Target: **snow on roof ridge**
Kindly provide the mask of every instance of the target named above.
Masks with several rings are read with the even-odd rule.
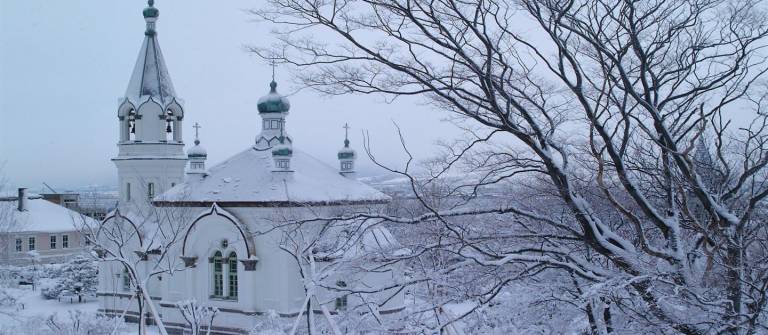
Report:
[[[272,171],[271,151],[250,147],[209,169],[207,175],[203,178],[187,180],[154,199],[160,202],[202,202],[238,202],[253,203],[276,202],[315,203],[353,202],[360,201],[387,201],[391,198],[363,182],[341,176],[338,171],[301,150],[294,150],[294,172],[287,174],[277,174]]]

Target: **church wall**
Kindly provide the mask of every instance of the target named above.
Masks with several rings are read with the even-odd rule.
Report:
[[[169,189],[174,185],[184,182],[184,167],[187,161],[182,159],[176,160],[163,159],[151,160],[143,160],[133,159],[131,160],[116,160],[115,162],[118,168],[118,178],[120,185],[121,202],[125,202],[129,201],[127,193],[130,193],[130,202],[140,206],[149,206],[149,192],[148,187],[149,183],[154,183],[154,195],[156,196],[161,194]],[[130,192],[127,188],[130,182]]]

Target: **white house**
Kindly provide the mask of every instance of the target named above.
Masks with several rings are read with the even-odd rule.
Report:
[[[93,225],[98,224],[95,220],[62,206],[46,200],[41,196],[37,194],[28,193],[25,188],[20,188],[15,195],[8,194],[0,196],[0,264],[25,265],[31,265],[35,263],[50,263],[61,262],[74,255],[88,251],[89,241],[79,232],[83,225]]]
[[[105,226],[128,223],[135,227],[142,226],[133,242],[137,249],[147,248],[147,214],[163,210],[176,211],[186,227],[178,243],[169,250],[157,250],[173,255],[169,258],[180,271],[159,275],[148,284],[152,302],[159,311],[168,331],[182,332],[186,324],[174,305],[181,300],[195,299],[201,304],[219,307],[213,330],[218,334],[242,334],[254,324],[254,317],[272,310],[282,317],[294,317],[307,310],[307,268],[303,268],[291,252],[291,248],[314,242],[312,238],[323,234],[325,242],[314,245],[318,271],[327,270],[334,261],[344,257],[353,258],[363,249],[383,253],[395,252],[399,247],[393,236],[383,226],[365,226],[349,247],[335,248],[328,240],[348,241],[343,238],[349,234],[341,221],[329,229],[309,223],[296,228],[281,227],[285,222],[357,211],[376,211],[389,201],[389,197],[354,179],[355,153],[347,139],[338,154],[339,168],[333,168],[297,149],[285,126],[290,107],[289,101],[277,92],[277,82],[271,81],[269,92],[259,100],[257,108],[262,120],[254,144],[249,145],[240,153],[209,169],[205,166],[207,154],[196,134],[195,144],[184,157],[181,127],[185,114],[182,101],[177,97],[160,50],[154,25],[159,13],[151,1],[143,13],[147,24],[144,41],[125,96],[121,98],[118,113],[120,128],[118,156],[113,159],[117,167],[120,186],[120,208],[101,224]],[[380,267],[376,271],[344,270],[349,268],[340,267],[329,276],[341,290],[315,289],[317,299],[310,304],[313,313],[342,310],[364,298],[380,314],[396,313],[403,309],[403,291],[396,286],[402,276],[398,268]],[[134,320],[138,314],[132,286],[126,279],[124,266],[118,262],[101,262],[99,294],[100,311]],[[366,295],[357,294],[348,296],[339,293],[359,287],[381,287],[387,285],[393,288]],[[144,254],[150,264],[153,255]]]

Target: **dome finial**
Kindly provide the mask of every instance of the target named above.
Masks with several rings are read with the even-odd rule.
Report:
[[[194,140],[195,145],[199,145],[200,144],[199,137],[199,129],[202,128],[199,124],[199,123],[196,122],[193,126],[194,129],[195,127],[195,142]],[[149,1],[152,2],[152,0]]]
[[[154,0],[148,0],[148,6],[143,11],[143,16],[147,24],[145,35],[150,36],[155,35],[155,23],[159,15],[159,10],[154,7]]]

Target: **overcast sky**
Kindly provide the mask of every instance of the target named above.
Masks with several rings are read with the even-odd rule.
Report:
[[[116,169],[110,159],[116,156],[118,135],[117,102],[125,91],[144,36],[145,23],[141,13],[146,4],[143,0],[121,1],[86,0],[0,0],[0,178],[3,174],[11,186],[25,186],[37,189],[44,182],[61,189],[92,185],[116,185]],[[245,45],[270,46],[274,41],[269,24],[257,22],[243,10],[264,5],[260,0],[205,1],[201,0],[159,0],[156,4],[160,11],[158,26],[159,39],[177,94],[185,101],[184,140],[189,146],[193,139],[192,125],[198,121],[202,126],[201,139],[209,154],[209,167],[251,146],[261,124],[256,107],[257,100],[267,92],[272,70],[264,61],[244,50]],[[361,154],[359,168],[364,174],[377,173],[362,151],[361,129],[370,131],[376,156],[389,164],[402,163],[404,159],[392,121],[400,125],[410,148],[418,159],[428,158],[436,141],[454,138],[460,133],[447,122],[439,122],[443,115],[406,98],[389,105],[374,96],[322,97],[313,91],[302,91],[290,96],[292,107],[287,126],[297,148],[309,153],[333,166],[337,164],[335,156],[343,141],[343,124],[348,121],[352,125],[351,141]],[[292,92],[288,70],[278,68],[277,79],[281,93]],[[738,111],[732,116],[745,120]]]
[[[118,98],[124,94],[142,41],[145,24],[141,14],[146,1],[46,0],[0,1],[0,165],[9,185],[38,188],[43,181],[55,187],[68,188],[95,184],[116,185],[116,169],[110,160],[117,153],[118,123],[116,115]],[[158,26],[159,39],[177,94],[185,100],[184,138],[188,146],[193,140],[192,124],[202,124],[201,139],[209,154],[209,167],[252,145],[261,125],[256,106],[257,99],[268,92],[272,69],[263,61],[243,50],[245,45],[269,46],[274,41],[268,24],[257,22],[242,10],[263,5],[261,1],[158,0],[156,4],[160,11]],[[449,137],[457,133],[451,125],[439,122],[440,116],[410,100],[387,105],[374,96],[329,99],[311,91],[302,91],[290,97],[292,106],[287,125],[297,147],[335,166],[335,153],[342,146],[344,122],[352,126],[352,144],[362,152],[361,129],[370,131],[378,155],[392,163],[403,157],[397,146],[392,120],[400,124],[417,155],[426,156],[437,139]],[[278,68],[277,79],[281,93],[290,93],[289,73]],[[372,165],[362,156],[361,169],[371,173]]]

